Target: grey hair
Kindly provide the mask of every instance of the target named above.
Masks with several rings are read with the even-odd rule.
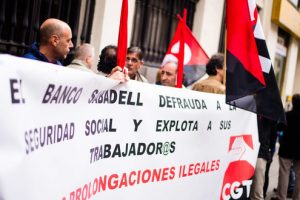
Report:
[[[91,56],[94,57],[94,48],[91,44],[85,43],[79,46],[75,49],[75,58],[77,59],[84,60],[87,56]]]

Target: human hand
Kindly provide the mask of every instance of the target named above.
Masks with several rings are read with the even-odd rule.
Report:
[[[109,76],[108,74],[108,78],[109,78],[122,82],[126,82],[128,79],[129,81],[128,70],[125,66],[123,69],[119,66],[117,66],[113,68],[110,74]]]

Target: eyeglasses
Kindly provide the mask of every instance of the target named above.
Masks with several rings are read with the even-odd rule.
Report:
[[[133,63],[138,63],[140,60],[136,58],[132,58],[128,57],[126,59],[127,64],[128,63],[131,61]]]

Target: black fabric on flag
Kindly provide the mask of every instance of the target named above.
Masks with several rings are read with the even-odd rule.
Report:
[[[227,67],[226,76],[226,102],[231,102],[238,99],[253,93],[260,89],[263,89],[263,87],[258,88],[257,86],[260,85],[259,81],[255,78],[246,70],[245,69],[238,59],[228,51],[227,52],[226,56],[227,66],[231,67]],[[239,108],[238,104],[237,105]]]
[[[234,67],[227,68],[226,77],[226,102],[231,105],[253,112],[270,119],[281,122],[285,123],[286,121],[282,104],[274,74],[273,68],[271,68],[269,73],[263,73],[265,80],[267,86],[259,88],[255,93],[251,94],[251,91],[254,91],[258,84],[255,82],[259,81],[256,79],[242,67],[242,65],[237,58],[227,51],[226,60],[227,58],[227,64]]]
[[[255,78],[249,73],[244,68],[237,58],[228,51],[227,52],[226,57],[227,65],[233,67],[227,68],[226,75],[226,102],[231,105],[235,106],[239,108],[245,109],[257,113],[256,102],[253,95],[248,95],[250,94],[257,89],[257,85],[259,84],[257,79]]]
[[[274,73],[273,67],[272,66],[269,73],[263,73],[264,75],[265,80],[266,84],[266,88],[260,91],[256,94],[257,112],[258,113],[267,118],[271,119],[275,121],[285,123],[286,125],[286,119],[282,103],[277,84]]]

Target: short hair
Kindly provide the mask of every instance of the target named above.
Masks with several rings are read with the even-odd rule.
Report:
[[[161,66],[161,68],[170,63],[172,63],[176,65],[176,73],[178,70],[178,62],[174,60],[170,60],[166,62]]]
[[[139,59],[142,60],[143,60],[143,53],[141,49],[142,48],[140,48],[136,46],[132,46],[127,49],[127,54],[136,53]]]
[[[117,67],[117,54],[116,56],[117,50],[117,46],[113,45],[110,45],[106,46],[102,49],[100,54],[99,57],[99,61],[97,66],[97,70],[107,74],[111,73],[111,71],[116,65]]]
[[[295,110],[299,110],[300,108],[300,94],[294,94],[292,98],[292,102],[293,108],[291,109]]]
[[[220,53],[219,53],[217,54],[216,54],[211,57],[206,65],[206,73],[209,75],[216,75],[217,73],[217,69],[223,69],[224,61],[224,55]]]
[[[41,26],[39,32],[39,42],[42,44],[47,44],[49,39],[52,35],[56,34],[59,36],[61,36],[63,28],[65,27],[69,27],[69,25],[63,21],[62,21],[58,19],[52,18],[48,18],[50,19],[45,20]]]
[[[85,43],[79,46],[75,49],[75,53],[74,57],[77,59],[83,60],[88,56],[94,56],[94,48],[91,44]]]

